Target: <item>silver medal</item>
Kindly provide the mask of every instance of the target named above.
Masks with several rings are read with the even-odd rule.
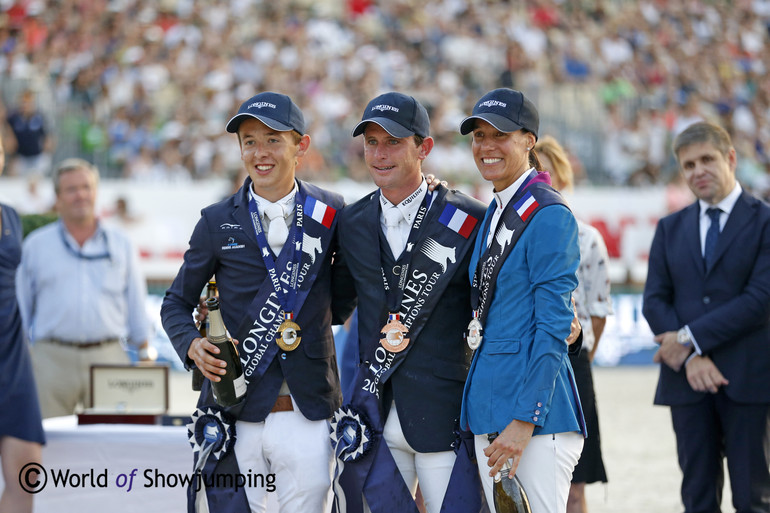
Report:
[[[476,350],[480,345],[483,337],[482,332],[483,330],[481,324],[477,318],[473,318],[468,325],[466,337],[467,344],[471,350]]]

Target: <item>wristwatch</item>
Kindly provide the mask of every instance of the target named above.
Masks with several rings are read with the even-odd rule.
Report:
[[[692,347],[693,343],[690,335],[688,330],[684,327],[677,331],[677,342],[685,347]]]

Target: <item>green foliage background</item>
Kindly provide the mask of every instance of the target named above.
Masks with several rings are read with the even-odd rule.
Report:
[[[24,238],[32,231],[45,225],[55,221],[59,218],[56,213],[47,213],[45,214],[33,214],[21,215],[20,217]]]

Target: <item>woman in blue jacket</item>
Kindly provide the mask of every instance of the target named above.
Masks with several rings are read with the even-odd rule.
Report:
[[[473,313],[468,340],[475,353],[464,392],[460,424],[474,433],[478,465],[488,503],[492,504],[493,479],[505,464],[511,465],[510,475],[516,474],[527,492],[533,513],[565,512],[572,471],[581,452],[585,430],[565,342],[573,315],[570,295],[576,287],[579,255],[577,222],[562,198],[550,185],[548,173],[542,173],[534,151],[540,121],[535,106],[519,91],[498,88],[484,95],[461,125],[461,134],[472,133],[472,152],[481,176],[494,184],[495,201],[489,207],[476,242],[469,269],[473,280]],[[489,434],[499,435],[490,444]]]

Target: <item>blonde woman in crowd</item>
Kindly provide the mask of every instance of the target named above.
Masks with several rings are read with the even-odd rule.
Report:
[[[606,317],[613,313],[610,295],[610,283],[607,266],[608,254],[604,240],[597,229],[577,219],[580,254],[580,264],[578,268],[578,286],[573,294],[576,304],[577,314],[583,329],[583,348],[578,354],[570,354],[570,361],[572,365],[588,432],[580,459],[573,472],[566,513],[586,513],[585,487],[586,483],[601,482],[606,483],[607,479],[601,452],[600,435],[591,368],[591,364],[606,322]],[[544,171],[550,173],[553,187],[560,191],[571,190],[573,183],[573,171],[566,152],[553,136],[544,136],[534,146]]]

